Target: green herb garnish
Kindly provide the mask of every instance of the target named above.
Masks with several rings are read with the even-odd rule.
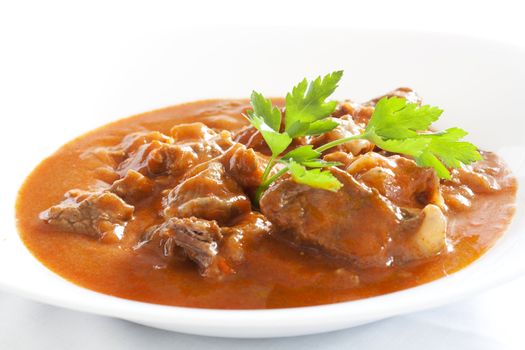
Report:
[[[469,133],[459,128],[451,128],[441,132],[432,133],[426,132],[431,124],[439,119],[443,111],[439,108],[426,105],[420,106],[414,103],[408,103],[405,99],[397,97],[382,98],[377,104],[364,133],[347,138],[333,141],[322,146],[316,150],[321,152],[337,145],[356,139],[367,139],[382,149],[391,152],[412,156],[419,166],[434,168],[440,178],[449,179],[451,174],[447,168],[457,168],[464,164],[468,164],[483,159],[473,144],[459,140]]]
[[[288,93],[286,97],[286,111],[285,130],[292,138],[309,135],[320,135],[335,128],[338,124],[329,117],[334,111],[337,106],[337,101],[332,101],[326,102],[326,100],[336,89],[344,71],[337,71],[323,77],[319,77],[313,81],[309,83],[306,78],[293,88],[291,93]]]
[[[434,168],[439,177],[446,179],[450,178],[449,168],[456,168],[483,159],[472,143],[460,141],[468,133],[459,128],[451,128],[442,132],[430,133],[428,129],[432,123],[438,120],[443,111],[439,108],[426,105],[420,106],[398,97],[382,98],[377,104],[365,131],[361,134],[333,141],[315,149],[310,145],[300,147],[281,155],[298,136],[319,135],[332,130],[339,124],[330,118],[337,105],[336,101],[325,101],[335,90],[343,72],[337,71],[323,77],[319,77],[310,83],[305,79],[295,86],[286,97],[286,116],[283,128],[281,111],[261,94],[254,91],[251,97],[252,110],[247,112],[249,121],[261,134],[271,151],[272,155],[263,175],[262,182],[256,193],[257,204],[265,190],[278,178],[288,172],[296,182],[317,188],[333,191],[337,191],[343,185],[327,170],[321,170],[341,164],[333,162],[327,162],[321,159],[322,152],[328,149],[352,140],[362,139],[368,140],[382,149],[390,152],[403,154],[413,157],[418,166]],[[281,169],[270,177],[270,172],[277,162],[281,164]]]
[[[262,182],[256,194],[256,203],[271,183],[289,170],[296,181],[303,183],[307,182],[309,186],[330,190],[337,190],[341,185],[328,171],[312,170],[307,168],[319,168],[321,163],[315,161],[321,156],[320,152],[313,150],[311,146],[304,148],[299,148],[282,157],[281,162],[284,166],[278,173],[269,178],[270,172],[280,154],[285,151],[292,142],[294,138],[309,135],[318,135],[329,131],[337,127],[338,123],[329,118],[337,106],[337,101],[325,101],[335,90],[343,72],[339,71],[320,77],[310,83],[305,79],[293,88],[291,93],[286,95],[286,118],[283,132],[281,130],[282,116],[278,108],[274,107],[269,99],[264,98],[263,94],[253,91],[251,97],[251,103],[253,110],[247,112],[249,121],[261,134],[271,151],[272,155],[263,175]]]

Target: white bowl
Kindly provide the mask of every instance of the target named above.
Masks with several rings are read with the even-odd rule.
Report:
[[[9,113],[9,133],[3,133],[0,143],[3,154],[0,213],[0,285],[6,289],[35,300],[67,308],[116,317],[163,329],[196,334],[227,337],[267,337],[309,334],[341,329],[393,316],[442,305],[511,279],[525,272],[525,197],[523,187],[525,176],[525,151],[523,94],[525,83],[525,53],[516,48],[470,38],[431,34],[379,31],[262,29],[258,30],[221,29],[213,31],[164,33],[121,43],[104,57],[70,76],[76,62],[47,61],[34,69],[34,83],[47,87],[22,98],[28,103],[12,104]],[[460,126],[472,132],[470,139],[482,147],[499,152],[509,163],[520,183],[515,217],[508,231],[488,253],[464,270],[431,283],[391,294],[355,301],[322,306],[269,310],[231,311],[162,306],[116,298],[78,287],[46,269],[24,247],[16,232],[14,214],[16,192],[24,178],[41,159],[74,136],[119,117],[170,104],[208,97],[247,97],[254,87],[268,95],[281,95],[304,76],[312,77],[336,69],[346,70],[337,96],[365,99],[399,86],[413,86],[428,102],[445,108],[443,126]],[[23,129],[23,142],[18,138]]]

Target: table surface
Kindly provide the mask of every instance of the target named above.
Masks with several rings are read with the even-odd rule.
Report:
[[[60,48],[60,32],[91,42],[108,43],[119,35],[143,35],[145,28],[159,30],[164,26],[180,25],[221,26],[234,24],[248,26],[333,25],[383,29],[422,30],[463,34],[493,39],[524,46],[525,22],[522,18],[523,6],[519,1],[500,0],[497,7],[491,2],[478,1],[474,11],[470,3],[447,0],[422,2],[414,0],[400,1],[370,1],[355,3],[347,1],[325,0],[322,7],[325,12],[337,7],[338,21],[327,15],[324,21],[319,19],[320,8],[317,1],[303,0],[299,10],[294,4],[276,0],[266,0],[263,6],[251,7],[240,1],[187,1],[182,4],[166,1],[138,3],[134,1],[92,1],[83,3],[62,1],[32,1],[0,2],[0,50],[8,55],[0,54],[0,70],[6,67],[5,73],[22,61],[26,63],[33,58],[22,55],[25,46],[38,45]],[[525,349],[522,318],[525,313],[525,277],[464,301],[437,309],[393,318],[346,330],[318,335],[291,338],[247,340],[211,338],[174,333],[150,328],[115,319],[76,312],[32,302],[10,294],[0,293],[0,349],[131,349],[288,349],[293,348],[352,349],[464,349]],[[0,95],[13,92],[11,86],[0,83]]]

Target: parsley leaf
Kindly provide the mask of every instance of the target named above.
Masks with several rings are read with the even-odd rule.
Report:
[[[323,134],[332,130],[336,128],[339,124],[331,118],[327,118],[325,119],[316,121],[310,124],[307,130],[307,135],[313,135],[311,136],[319,135]]]
[[[430,151],[439,157],[442,162],[449,168],[459,168],[463,164],[469,164],[475,161],[482,160],[482,157],[478,151],[476,146],[468,142],[458,141],[469,133],[459,128],[446,129],[444,133],[431,136],[432,141],[429,148]]]
[[[286,132],[280,133],[281,118],[282,118],[280,110],[276,107],[273,106],[271,100],[266,98],[261,94],[254,91],[251,96],[251,103],[253,110],[247,111],[248,119],[253,126],[259,131],[272,152],[274,158],[284,151],[292,142],[292,139]]]
[[[402,139],[417,136],[417,131],[422,131],[427,130],[432,123],[438,120],[443,111],[439,108],[426,105],[420,107],[414,103],[407,103],[406,99],[397,97],[383,98],[377,103],[373,114],[367,126],[366,131],[375,133],[381,137],[387,139]]]
[[[443,111],[439,108],[426,105],[421,107],[414,103],[408,103],[405,99],[397,97],[390,98],[383,98],[379,101],[365,130],[363,137],[374,143],[379,147],[387,151],[412,156],[418,165],[434,168],[440,178],[449,179],[451,174],[447,168],[457,168],[464,164],[469,164],[482,158],[473,144],[459,140],[468,134],[460,128],[452,128],[439,133],[417,133],[428,130],[431,124],[439,118]]]
[[[253,91],[250,100],[253,110],[247,112],[250,117],[258,116],[262,118],[267,125],[275,131],[279,132],[280,130],[282,117],[279,108],[272,105],[271,99],[266,99],[262,94],[255,91]]]
[[[452,128],[439,133],[429,134],[420,134],[415,137],[399,140],[394,139],[383,141],[379,141],[377,145],[381,148],[391,152],[400,153],[412,156],[419,166],[431,167],[435,169],[439,177],[446,179],[450,179],[450,171],[446,168],[457,168],[464,164],[468,164],[483,159],[473,144],[459,140],[468,134],[460,128]]]
[[[284,155],[281,159],[284,160],[288,160],[292,159],[298,162],[302,163],[302,162],[319,158],[321,156],[321,152],[314,150],[312,145],[304,145],[306,146],[301,146],[291,151]]]
[[[294,181],[301,184],[304,184],[311,187],[316,188],[327,190],[334,192],[338,191],[343,185],[336,178],[330,171],[318,169],[319,168],[310,170],[303,166],[297,163],[293,160],[289,160],[287,163],[288,168]]]
[[[272,155],[276,156],[283,152],[292,142],[292,138],[286,133],[280,133],[276,131],[266,124],[262,118],[254,116],[249,119],[251,124],[258,130],[259,130],[264,139],[272,152]]]
[[[292,160],[300,164],[310,168],[322,168],[343,165],[338,162],[330,162],[320,159],[322,153],[314,150],[312,145],[306,145],[297,148],[291,151],[286,154],[281,158],[280,162],[284,164],[288,164],[288,161]]]
[[[291,93],[288,93],[286,97],[286,108],[285,131],[293,138],[308,135],[314,135],[323,133],[331,130],[338,125],[333,121],[319,122],[328,117],[336,108],[337,102],[333,101],[327,102],[325,101],[336,89],[344,71],[336,71],[323,77],[319,77],[313,81],[309,83],[306,78],[293,88]]]
[[[343,165],[342,163],[338,162],[332,162],[326,161],[322,159],[312,159],[314,160],[310,160],[302,162],[301,164],[309,168],[327,168],[335,166],[339,166]]]

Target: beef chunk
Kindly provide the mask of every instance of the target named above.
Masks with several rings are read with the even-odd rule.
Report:
[[[313,188],[295,183],[288,177],[277,182],[266,191],[260,202],[262,212],[285,238],[299,244],[313,245],[330,254],[351,260],[358,266],[365,267],[390,265],[394,259],[409,260],[421,256],[421,250],[418,244],[414,243],[414,249],[401,251],[397,249],[399,240],[412,241],[416,240],[418,230],[422,225],[424,218],[421,214],[413,216],[401,210],[375,190],[363,185],[343,170],[335,168],[330,170],[344,186],[337,193]],[[442,228],[441,241],[433,245],[434,250],[428,249],[426,255],[435,254],[445,246],[444,233],[446,228]]]
[[[154,141],[139,148],[133,155],[120,165],[119,170],[120,173],[126,172],[131,169],[135,170],[147,176],[153,177],[161,175],[177,175],[199,162],[199,155],[191,147],[183,145],[175,145],[162,143]]]
[[[422,100],[419,95],[409,88],[402,87],[363,103],[359,103],[349,100],[343,102],[339,104],[336,110],[333,114],[334,117],[341,117],[347,115],[351,116],[355,122],[362,125],[366,125],[372,116],[375,106],[380,99],[386,97],[393,97],[393,96],[405,98],[408,102],[413,103],[421,104]]]
[[[345,116],[333,120],[340,124],[333,130],[316,137],[311,141],[315,148],[316,148],[330,142],[352,136],[360,134],[364,131],[364,128],[356,123],[350,116]],[[357,155],[371,151],[374,146],[372,143],[366,140],[353,140],[340,145],[339,145],[328,150],[327,152],[343,151],[355,155]]]
[[[142,146],[119,166],[118,171],[120,174],[124,174],[131,169],[151,177],[162,175],[180,175],[193,166],[208,160],[221,154],[222,150],[218,149],[212,145],[207,145],[195,143],[195,145],[168,144],[155,141]]]
[[[118,145],[111,147],[99,147],[91,148],[82,153],[81,157],[85,160],[91,158],[113,168],[116,168],[118,164],[126,159],[141,147],[155,141],[159,143],[173,143],[173,139],[157,131],[140,131],[142,132],[137,132],[126,135]]]
[[[151,177],[163,175],[175,175],[180,176],[190,168],[198,164],[205,162],[223,154],[225,150],[233,144],[229,132],[218,133],[207,127],[203,123],[179,124],[172,129],[171,133],[174,137],[164,137],[163,141],[154,139],[150,142],[146,142],[135,148],[133,152],[119,165],[118,172],[123,176],[127,171],[131,169]]]
[[[176,254],[177,249],[182,249],[185,256],[197,264],[200,272],[204,277],[220,278],[235,272],[235,267],[244,261],[246,248],[252,245],[258,239],[271,231],[271,225],[265,217],[256,213],[250,213],[238,219],[232,227],[219,227],[216,221],[212,220],[199,219],[194,217],[186,218],[171,218],[162,224],[154,227],[143,237],[139,247],[152,241],[156,240],[160,242],[165,256],[172,256]]]
[[[255,212],[252,212],[240,217],[230,226],[221,228],[224,237],[221,243],[221,253],[229,262],[231,267],[244,261],[246,249],[254,246],[260,238],[262,238],[269,234],[272,228],[272,224],[266,217],[259,213]]]
[[[174,140],[174,144],[189,146],[198,156],[199,162],[206,161],[220,155],[233,144],[230,132],[224,130],[218,133],[201,123],[197,122],[196,123],[180,124],[173,127],[170,132]]]
[[[146,176],[151,177],[163,174],[174,174],[191,166],[198,161],[198,155],[189,147],[165,143],[156,141],[142,145],[118,166],[117,171],[123,177],[130,169],[141,173]]]
[[[234,141],[242,144],[249,148],[253,149],[256,151],[266,155],[271,155],[271,151],[266,143],[263,138],[260,132],[254,127],[250,125],[243,128],[236,132],[233,136]]]
[[[353,260],[362,265],[384,265],[388,259],[387,251],[390,235],[393,230],[397,230],[400,222],[403,218],[402,214],[392,205],[375,191],[361,184],[344,171],[332,168],[332,172],[344,186],[337,193],[313,188],[295,183],[289,178],[277,182],[266,191],[260,202],[262,213],[276,226],[279,231],[286,232],[295,240],[301,243],[313,244],[333,254]]]
[[[336,162],[341,163],[340,167],[346,168],[347,167],[354,161],[355,157],[351,154],[349,154],[345,152],[340,151],[336,151],[336,152],[329,153],[323,157],[323,161],[324,160],[328,162]]]
[[[333,115],[333,116],[337,117],[350,116],[358,125],[363,127],[367,124],[373,113],[375,107],[368,105],[364,105],[356,102],[350,101],[345,101],[340,103],[337,108]]]
[[[209,277],[214,277],[221,274],[220,261],[218,254],[218,242],[222,237],[220,228],[215,221],[203,220],[193,217],[189,218],[171,218],[161,225],[151,229],[143,240],[143,244],[155,238],[161,239],[164,249],[164,254],[168,256],[172,255],[174,250],[178,247],[182,248],[186,256],[197,264],[202,275]]]
[[[187,174],[187,178],[169,192],[164,202],[164,209],[163,213],[166,218],[177,217],[190,217],[192,216],[209,220],[215,220],[222,224],[224,224],[238,216],[250,211],[251,207],[250,200],[244,193],[239,185],[227,174],[223,165],[218,162],[209,162],[193,169]]]
[[[422,104],[422,99],[416,92],[409,88],[405,87],[400,87],[385,94],[372,99],[364,104],[366,106],[375,106],[382,98],[387,97],[387,98],[394,97],[398,97],[406,99],[408,103],[413,103]]]
[[[494,153],[482,151],[480,151],[484,159],[475,163],[469,165],[465,165],[460,168],[451,170],[451,179],[442,182],[441,188],[446,205],[451,209],[458,210],[464,210],[471,207],[471,202],[476,194],[488,194],[497,192],[513,186],[513,181],[509,171],[499,158]]]
[[[243,188],[248,190],[252,190],[256,188],[260,185],[265,168],[268,163],[268,159],[252,149],[247,148],[241,144],[237,143],[231,147],[218,159],[224,166],[227,173]]]
[[[126,135],[118,145],[111,147],[96,147],[88,149],[81,154],[82,161],[87,162],[86,166],[95,169],[95,176],[99,179],[109,184],[126,175],[127,171],[130,169],[142,171],[144,159],[142,159],[144,155],[156,146],[174,142],[171,138],[157,131],[152,132],[137,132]],[[153,147],[148,146],[154,143]]]
[[[110,188],[110,191],[116,194],[127,201],[132,203],[140,200],[148,196],[153,192],[154,186],[154,182],[140,173],[130,169],[124,177],[114,182]]]
[[[472,203],[472,200],[476,194],[467,186],[459,183],[455,183],[451,181],[445,181],[441,188],[445,204],[446,204],[447,208],[460,211],[465,210],[471,207]]]
[[[124,153],[124,155],[129,155],[132,153],[137,151],[140,147],[144,145],[149,144],[155,141],[161,143],[172,143],[173,139],[157,131],[145,131],[143,132],[138,132],[127,135],[118,146],[111,148],[115,151],[120,151]]]
[[[502,187],[508,185],[508,181],[497,181],[498,178],[506,179],[509,172],[508,171],[502,162],[494,153],[481,151],[481,153],[484,159],[475,163],[469,165],[465,165],[460,168],[451,170],[451,178],[449,183],[462,184],[469,187],[474,193],[483,194],[496,192],[502,189]]]
[[[175,125],[170,131],[170,133],[175,143],[187,143],[193,141],[209,141],[215,139],[217,135],[217,133],[202,123],[198,122],[191,123],[179,124]]]
[[[381,194],[389,199],[398,206],[408,208],[422,208],[426,205],[432,203],[442,207],[443,201],[441,196],[439,179],[434,170],[430,168],[419,167],[413,160],[403,157],[397,155],[386,157],[374,152],[370,152],[353,159],[353,161],[345,168],[354,178],[368,186],[374,188]]]
[[[40,214],[40,218],[50,224],[56,226],[62,230],[84,234],[97,238],[101,238],[108,234],[119,237],[121,236],[123,227],[128,221],[132,219],[134,207],[123,201],[120,197],[113,193],[105,191],[99,192],[93,192],[78,190],[71,190],[66,193],[65,198],[60,204],[51,207]]]

